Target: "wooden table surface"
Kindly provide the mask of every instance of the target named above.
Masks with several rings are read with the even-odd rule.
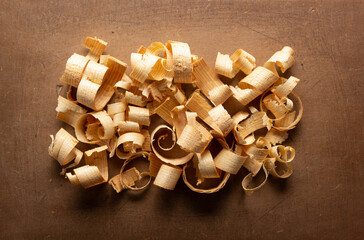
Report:
[[[0,180],[0,239],[261,239],[364,239],[364,176],[362,168],[363,148],[363,47],[364,1],[225,1],[167,1],[0,1],[0,91],[0,138]],[[242,48],[255,56],[259,65],[263,64],[272,54],[287,44],[296,50],[296,63],[289,73],[301,79],[296,91],[302,98],[305,111],[299,126],[291,132],[289,143],[297,150],[293,175],[285,181],[270,179],[264,187],[250,196],[246,196],[241,187],[242,174],[233,176],[220,192],[210,195],[203,195],[192,192],[180,180],[175,191],[168,192],[153,186],[141,193],[125,192],[118,194],[107,184],[86,190],[73,186],[59,174],[61,166],[47,154],[50,136],[66,125],[56,119],[57,91],[62,88],[59,79],[63,73],[67,59],[75,52],[85,54],[82,42],[86,36],[96,36],[109,42],[106,52],[130,64],[130,53],[136,51],[140,45],[147,45],[155,41],[175,40],[188,42],[193,53],[204,57],[212,68],[218,51],[231,54],[236,48]],[[114,160],[109,173],[115,175],[120,164]]]

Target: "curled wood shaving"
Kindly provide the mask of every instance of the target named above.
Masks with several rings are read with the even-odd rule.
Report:
[[[269,152],[269,149],[263,148],[259,148],[253,145],[249,145],[249,146],[243,148],[245,153],[248,157],[246,161],[245,161],[243,165],[247,170],[251,172],[254,177],[259,171],[261,167]]]
[[[107,45],[108,44],[104,41],[100,39],[95,38],[87,37],[84,42],[84,46],[89,49],[89,52],[86,57],[87,58],[93,61],[97,62],[100,58],[101,55],[105,49]]]
[[[264,165],[265,167],[272,176],[279,178],[288,178],[293,173],[293,169],[291,165],[291,164],[278,161],[277,160],[276,158],[268,158],[264,161]]]
[[[251,144],[251,142],[249,138],[249,135],[255,132],[255,131],[265,127],[268,129],[272,128],[271,127],[271,122],[270,120],[264,112],[257,112],[252,114],[249,118],[240,123],[235,125],[234,130],[234,135],[236,140],[239,144],[246,145]],[[253,139],[255,140],[254,136]]]
[[[141,176],[140,172],[134,167],[133,168],[126,170],[121,176],[121,174],[116,176],[111,179],[110,180],[109,182],[117,193],[119,193],[123,190],[126,189],[131,186],[134,186],[137,180],[140,180]]]
[[[171,114],[173,122],[174,130],[176,133],[177,138],[180,138],[182,132],[184,128],[187,124],[187,120],[186,107],[182,105],[174,108],[172,110]]]
[[[144,82],[147,78],[151,72],[153,67],[156,65],[160,64],[160,58],[154,55],[150,54],[141,54],[133,53],[131,56],[131,65],[133,70],[132,71],[130,75],[132,77],[137,80],[141,82]],[[159,69],[158,67],[155,68]]]
[[[193,81],[200,90],[204,93],[206,97],[208,97],[215,106],[224,103],[232,94],[232,92],[228,86],[223,84],[216,75],[209,67],[203,58],[202,58],[197,61],[193,63]]]
[[[74,87],[78,87],[79,83],[80,82],[83,75],[85,69],[90,60],[90,59],[87,58],[78,54],[74,53],[67,61],[66,68],[64,73],[60,80],[65,83],[70,85]]]
[[[104,140],[111,139],[115,133],[115,129],[113,121],[111,117],[104,111],[95,112],[87,113],[81,116],[78,120],[75,127],[75,133],[78,140],[85,143],[94,144],[100,141],[100,140]],[[87,131],[90,127],[96,129],[93,135],[94,139],[90,141],[87,136]]]
[[[109,183],[114,189],[117,193],[118,193],[125,189],[136,190],[142,190],[144,189],[150,184],[151,180],[151,176],[149,172],[143,172],[141,173],[134,167],[125,171],[125,169],[127,165],[128,164],[135,159],[142,157],[144,158],[148,158],[149,154],[149,153],[143,151],[141,152],[134,153],[124,162],[119,174],[110,179]],[[136,183],[144,177],[142,176],[147,176],[149,179],[143,186],[139,187],[135,187]]]
[[[252,73],[248,75],[243,79],[239,82],[239,86],[241,89],[252,88],[256,89],[261,93],[262,93],[271,86],[274,82],[278,80],[278,78],[274,73],[267,69],[259,66],[255,69],[254,69]]]
[[[176,107],[179,105],[179,104],[175,98],[173,97],[168,97],[166,100],[157,107],[154,109],[154,113],[158,114],[161,118],[167,122],[168,124],[173,125],[173,120],[171,115],[171,111]]]
[[[264,175],[264,178],[263,178],[258,182],[257,186],[253,186],[251,187],[250,185],[253,180],[254,176],[253,173],[249,173],[249,174],[245,176],[242,182],[242,186],[246,194],[250,195],[255,191],[261,188],[266,182],[268,178],[268,174],[269,174],[264,165],[262,167]]]
[[[169,81],[164,79],[164,80],[154,82],[147,86],[149,88],[153,99],[157,101],[157,102],[161,102],[165,100],[168,96],[172,96],[177,90],[177,88],[171,85],[173,84]]]
[[[278,121],[275,122],[275,128],[280,131],[285,131],[293,129],[301,119],[303,115],[303,106],[300,97],[293,91],[292,90],[292,94],[296,97],[298,101],[300,106],[299,111],[297,117],[296,115],[296,111],[293,111],[287,114],[286,114],[285,118],[281,119],[278,123]]]
[[[173,61],[174,79],[175,83],[192,83],[192,69],[191,54],[189,46],[187,43],[169,41],[166,46],[169,51],[171,52]]]
[[[142,125],[149,126],[150,124],[150,118],[149,109],[147,108],[136,107],[132,106],[128,106],[127,114],[128,118],[127,116],[128,121],[136,122]]]
[[[78,120],[82,115],[86,113],[86,110],[81,107],[74,102],[62,97],[63,96],[58,96],[58,104],[56,109],[57,113],[57,119],[58,119],[72,126],[73,127],[75,127]]]
[[[291,76],[291,77],[275,88],[272,91],[275,95],[281,99],[288,96],[296,86],[299,82],[300,81],[298,78]]]
[[[114,86],[114,90],[117,95],[122,98],[124,97],[124,96],[121,90],[127,90],[131,89],[133,82],[126,74],[124,74],[121,80],[117,82]]]
[[[131,53],[131,70],[130,77],[125,74],[126,64],[108,55],[102,55],[108,44],[98,38],[85,38],[84,44],[89,51],[86,57],[75,53],[68,60],[61,81],[71,86],[67,98],[58,96],[57,118],[75,129],[76,139],[62,128],[58,131],[49,147],[49,155],[58,161],[63,168],[62,172],[72,184],[88,188],[108,181],[107,150],[110,158],[116,155],[123,163],[119,174],[110,179],[109,183],[118,193],[126,189],[141,190],[147,187],[154,177],[154,185],[170,190],[174,189],[181,175],[184,183],[193,191],[200,193],[214,193],[223,188],[232,173],[242,178],[242,186],[248,196],[265,185],[269,175],[279,178],[287,178],[293,173],[291,162],[295,159],[295,149],[282,143],[288,138],[288,131],[296,127],[303,114],[303,106],[300,98],[293,90],[301,80],[292,76],[287,79],[279,75],[276,66],[280,68],[283,73],[294,64],[294,50],[286,46],[276,53],[262,66],[256,67],[256,59],[250,54],[239,48],[231,55],[217,53],[214,72],[203,59],[192,53],[188,43],[172,41],[166,43],[154,42],[147,47],[141,46],[136,53]],[[135,167],[126,170],[126,164],[139,157],[147,158],[150,170],[142,172]],[[220,80],[217,74],[233,79],[240,70],[247,75],[236,85],[227,85]],[[83,153],[75,146],[80,142],[101,145]],[[215,152],[213,139],[217,140],[221,147]],[[243,167],[250,173],[243,177],[239,170]],[[154,119],[164,120],[165,124],[154,125]],[[85,155],[85,165],[74,169],[80,162]],[[237,101],[246,107],[232,106],[232,102]],[[260,96],[259,109],[253,100]],[[142,186],[138,186],[144,177],[149,178]],[[115,92],[117,98],[111,98]]]
[[[283,73],[294,64],[294,52],[292,48],[288,46],[284,46],[281,50],[277,52],[265,63],[264,67],[265,67],[273,72],[278,76],[278,74],[275,67],[275,64],[280,67],[282,73]]]
[[[76,139],[65,130],[62,127],[57,133],[55,136],[51,135],[52,142],[48,149],[49,155],[51,156],[59,162],[61,166],[63,166],[67,164],[73,160],[76,164],[77,165],[80,161],[82,157],[83,153],[78,149],[77,150],[76,146],[79,141]]]
[[[125,101],[122,101],[113,103],[107,105],[107,111],[108,115],[112,118],[115,126],[116,126],[121,122],[125,121],[125,113],[127,106],[126,102]]]
[[[200,154],[198,153],[196,153],[197,166],[196,170],[197,169],[201,178],[218,178],[221,176],[220,175],[215,165],[215,163],[210,151],[208,150],[206,150]]]
[[[152,149],[156,156],[162,161],[169,164],[175,165],[179,165],[184,164],[190,160],[193,157],[193,153],[184,152],[176,143],[176,137],[174,131],[169,127],[165,125],[160,125],[152,132],[151,137],[152,145]],[[166,154],[169,152],[177,152],[177,151],[183,154],[179,157],[168,157]]]
[[[156,177],[160,168],[164,163],[157,157],[157,155],[152,152],[149,155],[149,159],[148,159],[150,162],[149,168],[150,174],[150,176],[155,177]]]
[[[274,145],[283,143],[288,137],[288,133],[285,131],[280,131],[274,128],[271,128],[264,137],[264,141],[263,139],[258,139],[256,144],[258,145],[256,146],[260,146],[264,145],[265,141],[269,143],[270,145]]]
[[[155,185],[168,190],[174,190],[175,187],[179,179],[182,172],[181,168],[177,166],[172,166],[164,164],[162,164],[155,179],[154,184]]]
[[[230,177],[230,173],[225,172],[223,175],[222,179],[219,184],[215,187],[207,188],[200,188],[196,187],[188,181],[187,175],[186,170],[187,172],[188,165],[186,164],[183,168],[183,172],[182,174],[183,180],[187,187],[191,189],[191,190],[195,192],[209,194],[217,192],[224,187]]]
[[[222,149],[219,153],[215,158],[215,163],[216,167],[222,170],[231,174],[237,174],[247,158],[247,157],[239,155],[227,149]]]
[[[219,51],[218,53],[215,64],[215,72],[221,75],[225,76],[229,78],[233,78],[239,71],[240,70],[246,74],[250,74],[255,66],[255,59],[253,56],[241,49],[237,49],[231,56],[223,54],[222,55]]]
[[[265,96],[268,91],[262,94],[260,101],[260,107],[261,111],[270,110],[276,117],[276,119],[273,119],[274,121],[273,127],[280,131],[285,131],[293,129],[301,119],[303,114],[303,106],[300,97],[292,90],[300,80],[294,77],[290,77],[288,80],[281,77],[282,82],[276,86],[275,86],[270,89],[273,93],[267,96]],[[299,111],[296,117],[296,112],[293,108],[293,101],[286,96],[290,94],[296,98],[298,102],[299,106]],[[276,90],[277,88],[280,95],[276,95]]]
[[[196,116],[191,116],[188,120],[187,118],[187,123],[182,132],[177,142],[178,145],[183,149],[189,152],[200,153],[206,149],[206,148],[213,138],[213,137],[209,131],[204,127],[196,120]]]
[[[256,61],[254,57],[252,55],[241,49],[237,49],[230,57],[234,65],[247,75],[251,73],[253,69],[256,65]]]
[[[147,102],[145,97],[141,95],[137,95],[131,92],[127,91],[125,93],[125,101],[129,104],[135,105],[141,107],[147,106],[146,105]]]
[[[100,146],[102,147],[95,148],[84,153],[85,157],[85,166],[80,167],[73,170],[74,174],[70,173],[66,173],[66,176],[73,185],[81,184],[84,188],[88,188],[105,182],[108,180],[108,172],[107,157],[106,152],[107,146]]]
[[[142,83],[148,78],[150,80],[154,80],[171,79],[173,75],[172,58],[170,51],[161,43],[157,42],[151,44],[148,48],[142,47],[139,49],[138,53],[131,53],[131,61],[132,73],[129,75],[134,78],[138,81]]]
[[[218,54],[216,58],[215,67],[215,72],[221,75],[225,76],[229,78],[233,78],[239,72],[239,68],[238,67],[234,65],[233,61],[231,60],[229,55],[223,54],[222,55],[219,51]]]
[[[231,118],[229,114],[222,105],[218,105],[209,111],[208,113],[211,117],[214,123],[218,125],[219,128],[225,137],[234,127],[234,122],[232,118]]]
[[[145,136],[141,133],[133,132],[126,132],[128,133],[124,133],[118,138],[116,146],[116,155],[121,159],[127,159],[131,157],[137,150],[142,148],[143,145],[145,140]],[[122,146],[123,148],[122,149],[118,146]]]
[[[103,82],[106,77],[106,74],[109,70],[109,68],[103,65],[93,61],[90,61],[86,67],[84,71],[84,76],[87,77],[88,80],[99,85],[102,85]]]
[[[102,82],[101,85],[97,83],[92,82],[88,76],[86,75],[83,77],[77,89],[77,101],[86,106],[91,108],[95,110],[101,110],[109,101],[114,93],[114,86],[117,82],[121,80],[125,72],[126,68],[126,64],[115,58],[110,56],[108,56],[104,64],[108,68],[108,72],[105,72],[104,77],[105,78]]]
[[[274,158],[278,161],[286,163],[290,162],[294,159],[295,155],[295,149],[289,146],[278,145],[273,147],[272,147],[270,152],[270,156]]]
[[[244,111],[240,111],[238,112],[234,115],[233,115],[232,119],[235,125],[246,119],[249,115],[249,113]]]
[[[219,126],[214,121],[209,113],[213,108],[212,107],[200,94],[200,92],[197,88],[193,93],[188,100],[185,105],[190,111],[197,113],[198,116],[213,129],[222,135],[222,132]]]
[[[126,132],[141,132],[141,128],[139,123],[131,121],[121,121],[117,123],[117,130],[119,134],[120,135]]]

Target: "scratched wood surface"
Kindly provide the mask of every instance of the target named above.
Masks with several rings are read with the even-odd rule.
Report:
[[[0,6],[0,111],[0,154],[0,239],[7,239],[245,239],[364,239],[364,175],[362,170],[363,138],[363,67],[363,1],[205,1],[169,1],[1,1]],[[147,191],[138,194],[127,192],[117,195],[108,184],[86,190],[72,186],[59,175],[60,167],[47,153],[50,137],[64,124],[55,119],[57,91],[62,91],[62,85],[59,81],[68,58],[73,53],[86,53],[81,44],[85,36],[96,36],[108,42],[107,52],[130,64],[129,54],[140,46],[156,41],[178,40],[188,42],[194,54],[204,57],[211,67],[218,51],[231,54],[236,48],[242,48],[254,55],[261,64],[286,44],[296,50],[296,65],[288,72],[302,80],[295,91],[302,97],[305,109],[301,124],[291,132],[289,142],[297,151],[292,177],[285,181],[269,179],[268,183],[251,197],[245,195],[241,187],[242,174],[232,177],[224,189],[214,195],[201,195],[193,193],[180,181],[174,192],[167,192],[152,185]],[[112,160],[110,175],[116,174],[121,163]]]

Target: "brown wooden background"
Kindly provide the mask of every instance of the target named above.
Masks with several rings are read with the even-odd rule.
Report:
[[[363,32],[363,1],[198,1],[169,1],[1,1],[0,6],[0,120],[1,124],[0,161],[0,239],[265,239],[364,239],[363,136]],[[217,51],[231,54],[236,48],[243,48],[257,58],[258,64],[262,64],[276,51],[288,44],[296,50],[296,64],[289,72],[302,80],[295,91],[302,97],[305,109],[303,119],[297,128],[291,132],[289,142],[297,151],[292,177],[285,181],[269,179],[268,183],[251,197],[245,195],[241,187],[242,174],[232,177],[224,189],[214,195],[201,195],[193,193],[180,181],[175,191],[169,192],[153,186],[143,193],[124,192],[118,195],[107,184],[87,190],[72,186],[59,175],[60,167],[47,153],[50,137],[64,124],[56,120],[57,87],[67,59],[74,52],[86,54],[81,42],[87,36],[96,36],[108,42],[107,52],[129,64],[130,53],[140,46],[156,41],[178,40],[188,42],[193,53],[203,57],[213,67]],[[112,161],[110,175],[115,175],[120,163]]]

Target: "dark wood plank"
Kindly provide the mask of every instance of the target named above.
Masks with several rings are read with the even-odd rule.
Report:
[[[108,239],[112,238],[141,239],[362,239],[364,235],[363,174],[361,160],[363,153],[363,80],[363,1],[202,1],[168,1],[1,1],[0,6],[0,92],[1,151],[0,172],[0,212],[1,216],[0,235],[1,239],[61,239],[72,238]],[[193,53],[204,57],[212,67],[218,51],[231,54],[236,48],[242,48],[254,55],[260,65],[285,44],[295,48],[297,64],[288,72],[302,80],[296,90],[302,98],[305,108],[304,116],[298,127],[291,132],[289,143],[297,149],[293,176],[285,181],[270,180],[262,189],[250,197],[245,196],[241,187],[242,174],[234,176],[220,193],[209,195],[200,195],[192,192],[180,182],[174,192],[168,192],[153,186],[144,193],[124,193],[116,195],[109,185],[105,185],[86,190],[72,186],[59,175],[60,166],[46,154],[50,138],[63,124],[54,118],[59,79],[63,72],[67,58],[74,52],[86,53],[81,44],[85,36],[96,36],[109,42],[107,52],[129,63],[129,54],[140,46],[156,41],[178,40],[188,42]],[[120,163],[113,159],[111,175],[115,174]]]

